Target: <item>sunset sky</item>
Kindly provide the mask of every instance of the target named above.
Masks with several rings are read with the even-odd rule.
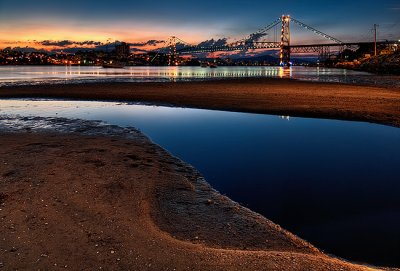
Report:
[[[36,0],[0,0],[0,48],[11,47],[31,47],[49,49],[61,47],[92,47],[99,44],[117,40],[135,43],[147,42],[149,40],[165,40],[168,36],[175,35],[188,42],[195,43],[210,39],[228,38],[234,40],[245,36],[268,24],[283,14],[289,14],[299,20],[344,41],[372,40],[371,30],[374,23],[379,24],[379,37],[383,39],[400,40],[400,4],[398,0],[374,1],[370,0],[358,1],[316,1],[312,0],[264,1],[207,0],[201,1],[174,0],[166,1],[157,0],[149,1],[114,1],[72,0],[66,1]],[[295,43],[312,41],[317,37],[293,26],[292,37]]]

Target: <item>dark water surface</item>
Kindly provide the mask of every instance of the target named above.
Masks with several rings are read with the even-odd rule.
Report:
[[[304,118],[290,118],[266,115],[164,107],[98,102],[0,100],[0,114],[19,114],[23,116],[52,116],[100,120],[123,126],[133,126],[139,128],[155,142],[183,160],[195,166],[205,177],[211,185],[222,193],[258,212],[327,252],[351,260],[380,265],[400,266],[400,129],[392,127],[366,123]]]

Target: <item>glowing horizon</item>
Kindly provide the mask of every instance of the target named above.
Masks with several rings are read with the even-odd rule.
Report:
[[[187,3],[183,6],[181,0],[172,0],[167,3],[160,1],[133,3],[129,1],[115,1],[115,3],[106,3],[90,0],[86,1],[70,0],[67,5],[63,2],[47,0],[36,1],[20,0],[0,0],[0,48],[13,47],[31,47],[38,49],[50,50],[76,47],[76,44],[65,46],[42,46],[41,41],[68,41],[79,43],[91,41],[104,44],[110,41],[124,41],[130,43],[139,43],[151,40],[164,40],[173,35],[194,44],[207,40],[225,38],[232,40],[244,37],[265,26],[283,14],[290,14],[312,26],[337,38],[345,41],[353,39],[369,41],[372,37],[370,29],[374,23],[380,24],[379,38],[394,40],[400,39],[400,20],[398,16],[399,5],[396,0],[387,0],[383,4],[376,6],[373,0],[363,1],[362,5],[342,0],[332,2],[309,0],[309,6],[294,0],[289,0],[284,3],[269,3],[265,1],[254,1],[250,4],[225,0],[217,1],[205,0],[200,3]],[[316,39],[311,35],[293,33],[293,41]],[[83,48],[92,48],[86,44]]]

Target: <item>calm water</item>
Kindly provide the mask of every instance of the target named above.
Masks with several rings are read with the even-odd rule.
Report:
[[[133,126],[139,128],[155,142],[198,169],[213,186],[222,193],[262,214],[329,253],[352,260],[375,264],[400,266],[400,128],[364,123],[317,119],[291,118],[265,115],[191,109],[161,107],[101,102],[0,100],[0,114],[19,114],[23,116],[52,116],[101,120],[122,126]]]
[[[283,68],[279,67],[219,67],[216,69],[196,67],[161,67],[139,66],[127,67],[123,69],[105,69],[101,67],[93,66],[0,66],[0,86],[20,84],[66,83],[87,82],[101,82],[105,81],[122,82],[165,81],[194,80],[202,80],[226,78],[258,77],[292,78],[296,79],[329,82],[337,82],[400,87],[400,76],[383,76],[373,75],[368,73],[338,69],[302,67]]]

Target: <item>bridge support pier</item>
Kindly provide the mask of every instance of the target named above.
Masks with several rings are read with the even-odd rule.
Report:
[[[281,19],[282,23],[281,33],[280,54],[280,65],[283,66],[289,66],[291,65],[290,56],[290,16],[288,15],[282,15]]]
[[[325,47],[321,47],[319,54],[319,56],[318,56],[320,61],[324,61],[330,58],[330,48],[327,46],[323,46]]]

